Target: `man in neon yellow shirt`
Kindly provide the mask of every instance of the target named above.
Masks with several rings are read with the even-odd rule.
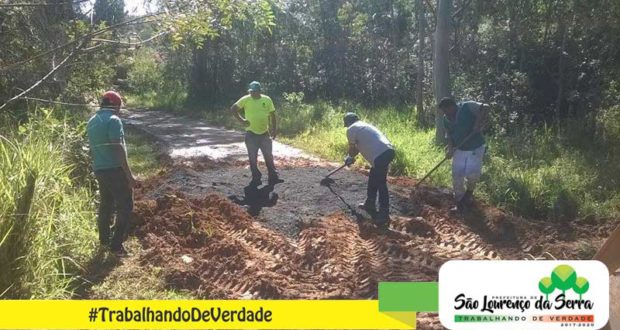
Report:
[[[279,178],[275,166],[272,151],[272,139],[276,139],[277,129],[277,123],[274,105],[270,97],[266,95],[261,94],[261,86],[259,82],[254,81],[249,84],[248,94],[239,99],[231,108],[236,118],[246,127],[245,142],[248,154],[252,177],[251,185],[258,186],[262,183],[261,180],[262,175],[258,168],[257,162],[258,150],[262,152],[268,171],[269,180],[268,178],[269,186],[282,182]],[[243,116],[240,114],[243,110]]]

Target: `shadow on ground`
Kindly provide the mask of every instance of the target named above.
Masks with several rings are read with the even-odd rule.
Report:
[[[221,168],[209,168],[198,171],[187,168],[174,168],[145,194],[148,199],[160,197],[171,191],[180,191],[192,197],[202,197],[212,192],[231,197],[233,201],[247,208],[248,212],[265,225],[290,237],[295,237],[304,223],[311,222],[337,212],[352,214],[357,204],[365,200],[367,177],[355,171],[344,170],[333,176],[334,182],[328,187],[320,185],[320,181],[330,170],[323,167],[280,168],[279,173],[284,182],[271,187],[265,186],[255,189],[247,188],[251,178],[249,167],[243,166],[228,167],[223,164]],[[408,197],[392,192],[391,197],[395,205],[405,203]],[[399,214],[396,209],[392,209],[395,215]]]
[[[113,255],[103,249],[98,249],[91,259],[84,268],[84,274],[80,279],[79,287],[74,292],[75,299],[87,299],[91,288],[105,281],[108,276],[120,263],[120,259]]]
[[[229,196],[230,199],[237,204],[248,207],[248,213],[253,216],[259,216],[263,207],[272,207],[276,205],[278,200],[278,194],[274,192],[275,185],[270,184],[260,187],[253,184],[244,187],[244,196],[240,197],[233,195]]]

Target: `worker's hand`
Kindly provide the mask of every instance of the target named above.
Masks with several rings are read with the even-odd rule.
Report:
[[[275,140],[277,136],[277,131],[275,130],[270,130],[270,136],[272,140]]]
[[[344,160],[344,162],[347,167],[350,166],[355,163],[355,158],[348,155],[347,155]]]

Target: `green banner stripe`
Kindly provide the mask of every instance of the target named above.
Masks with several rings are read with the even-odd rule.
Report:
[[[382,312],[401,312],[405,311],[424,312],[438,312],[438,282],[380,282],[378,291],[379,309]]]

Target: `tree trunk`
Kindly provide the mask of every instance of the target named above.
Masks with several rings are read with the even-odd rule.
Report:
[[[564,56],[566,44],[567,34],[567,30],[565,22],[563,18],[560,18],[559,29],[562,37],[558,66],[558,92],[556,100],[555,119],[555,123],[559,133],[561,121],[561,110],[562,102],[564,98],[564,79],[565,63]]]
[[[436,101],[439,102],[442,98],[450,96],[449,52],[449,34],[450,14],[452,6],[452,0],[438,0],[437,11],[437,21],[435,35],[435,45],[433,61],[434,92]],[[436,143],[441,144],[446,144],[445,132],[442,121],[442,113],[437,108],[435,119],[436,132],[435,139]]]
[[[416,105],[418,125],[427,126],[426,117],[424,111],[424,93],[423,89],[424,79],[424,51],[425,47],[424,12],[424,5],[423,0],[417,0],[417,12],[418,34],[419,43],[418,44],[418,65],[417,70],[416,93]]]

